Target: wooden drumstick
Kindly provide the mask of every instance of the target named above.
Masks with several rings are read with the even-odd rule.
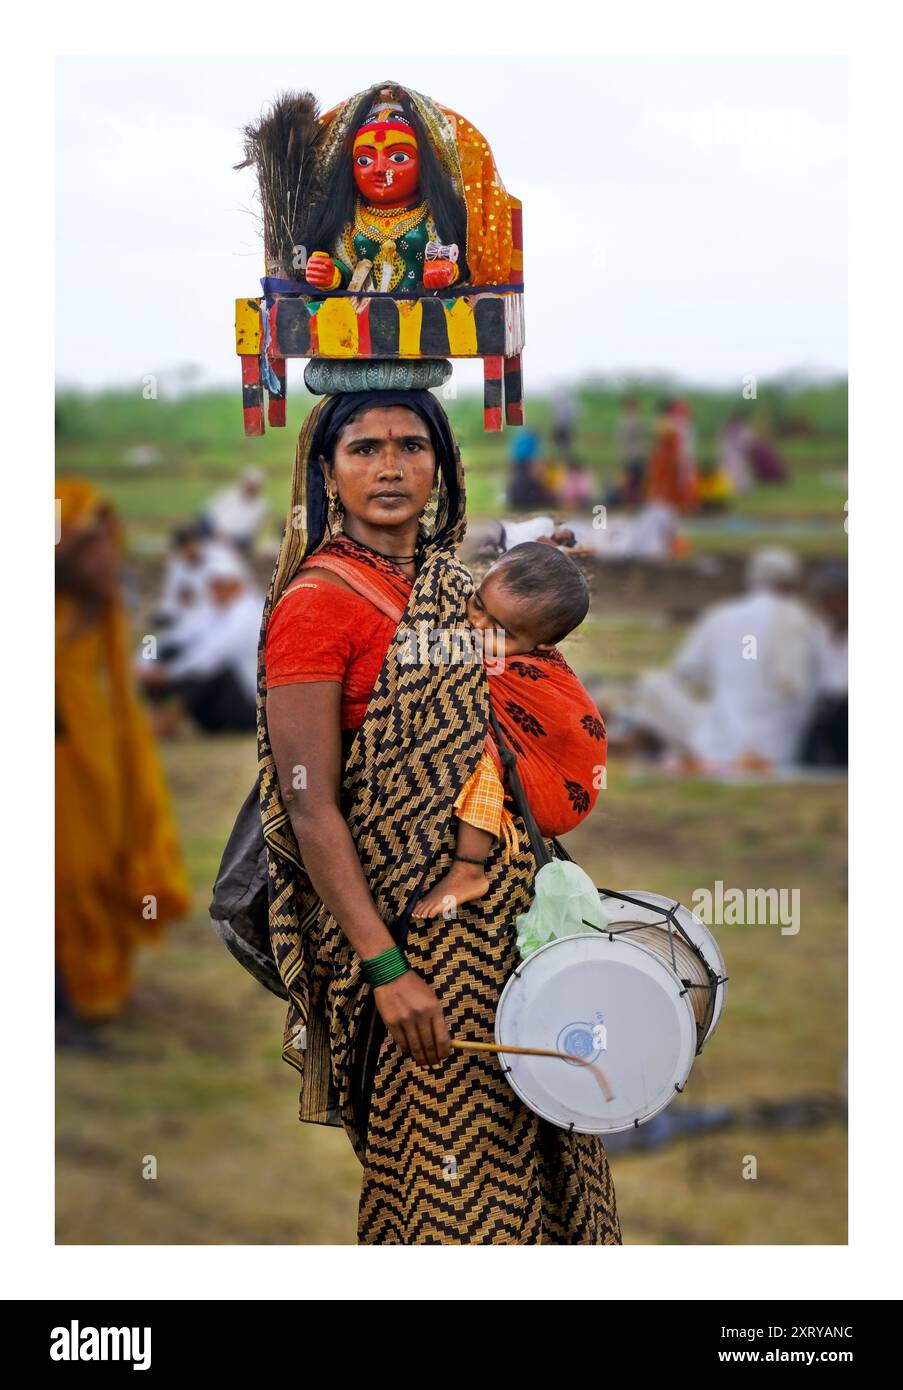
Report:
[[[460,1050],[505,1052],[515,1054],[552,1057],[575,1062],[590,1068],[597,1079],[607,1101],[614,1100],[614,1094],[604,1073],[597,1065],[583,1058],[562,1051],[503,1045],[496,1043],[451,1040],[451,1046]]]

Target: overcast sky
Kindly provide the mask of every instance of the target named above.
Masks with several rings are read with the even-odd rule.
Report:
[[[689,381],[729,382],[800,368],[831,372],[846,368],[846,63],[835,58],[397,58],[60,58],[57,91],[57,373],[60,381],[88,386],[139,383],[143,375],[197,363],[206,382],[237,384],[232,300],[258,291],[263,253],[253,212],[253,174],[230,167],[241,157],[240,128],[284,88],[311,88],[325,108],[378,80],[405,82],[459,111],[481,129],[493,148],[503,181],[524,203],[527,346],[524,361],[527,390],[600,372],[665,370]],[[477,364],[455,369],[462,389],[480,379]]]

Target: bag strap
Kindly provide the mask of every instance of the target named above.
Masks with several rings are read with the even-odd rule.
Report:
[[[495,713],[490,704],[490,720],[502,763],[507,772],[511,792],[518,810],[526,826],[532,851],[537,865],[537,870],[552,861],[553,857],[547,850],[532,813],[517,770],[517,760],[514,751],[504,740]]]

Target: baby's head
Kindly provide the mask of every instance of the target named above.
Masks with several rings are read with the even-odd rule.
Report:
[[[577,564],[556,546],[537,542],[526,542],[513,547],[490,567],[478,588],[467,600],[467,617],[472,627],[486,634],[496,629],[496,654],[507,657],[553,646],[580,625],[589,609],[589,593],[586,581]]]

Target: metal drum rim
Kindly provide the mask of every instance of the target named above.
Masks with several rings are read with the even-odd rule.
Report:
[[[677,900],[645,890],[623,889],[621,893],[632,898],[652,900],[645,909],[650,912],[663,912],[675,906],[693,920],[694,930],[701,930],[705,935],[702,943],[694,940],[694,944],[705,963],[722,982],[717,988],[712,1021],[700,1045],[701,1052],[715,1034],[725,1010],[728,990],[726,966],[720,946],[713,932],[688,908]],[[710,960],[703,949],[710,941],[717,959]],[[619,896],[615,891],[599,890],[600,898],[610,898]],[[636,903],[625,903],[625,909],[639,911]],[[657,922],[641,923],[636,925],[657,925]],[[686,927],[686,923],[681,921],[681,926]],[[625,924],[630,920],[625,917]]]

